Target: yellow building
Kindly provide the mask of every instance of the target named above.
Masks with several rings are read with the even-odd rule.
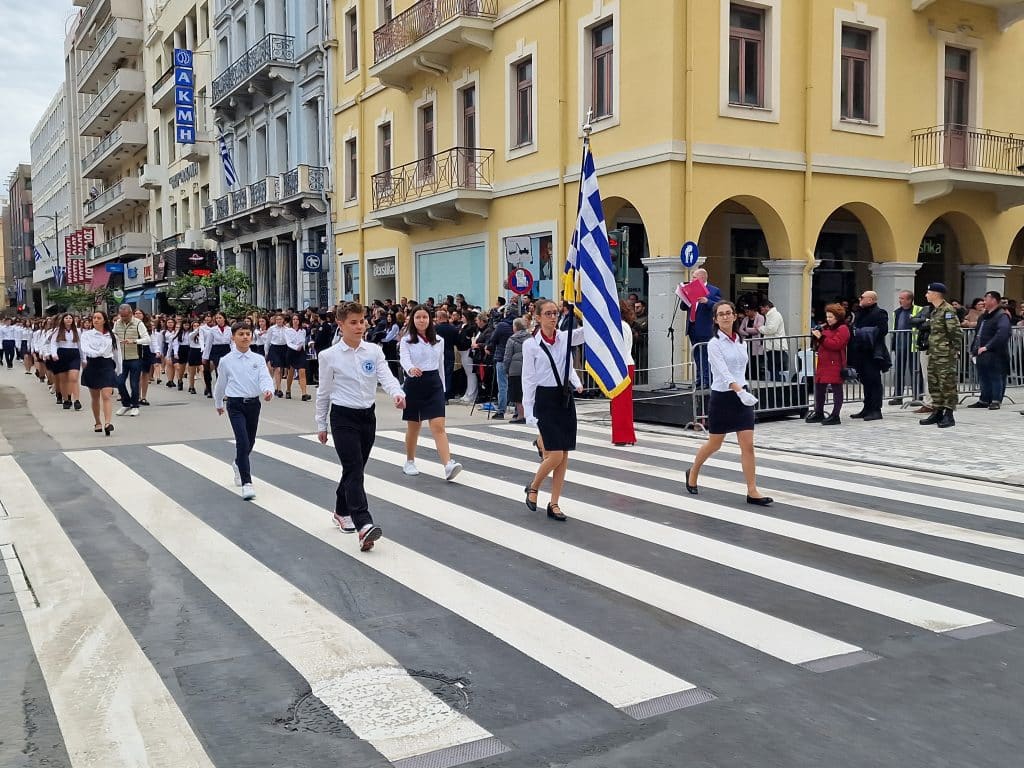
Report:
[[[338,0],[331,82],[335,107],[334,227],[339,297],[376,298],[463,293],[473,303],[488,304],[504,291],[510,268],[522,265],[537,277],[536,294],[554,294],[548,271],[558,272],[575,222],[582,126],[593,109],[593,146],[608,225],[629,227],[630,290],[649,298],[651,329],[669,328],[674,303],[672,287],[686,276],[677,254],[686,240],[697,241],[712,279],[728,297],[766,289],[794,333],[801,332],[823,303],[874,287],[886,307],[895,305],[896,291],[943,279],[954,298],[971,298],[993,288],[1024,298],[1024,135],[1024,110],[1017,73],[1024,39],[1024,2],[937,0],[438,0]],[[651,345],[650,366],[668,364],[668,344]]]

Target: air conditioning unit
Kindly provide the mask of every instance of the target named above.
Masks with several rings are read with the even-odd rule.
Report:
[[[162,166],[147,163],[143,167],[139,179],[139,184],[143,189],[154,190],[160,189],[163,185],[163,170]]]

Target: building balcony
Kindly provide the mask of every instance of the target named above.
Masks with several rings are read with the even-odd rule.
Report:
[[[494,149],[456,147],[435,155],[396,167],[372,176],[373,210],[369,217],[378,221],[386,228],[405,232],[416,226],[431,226],[436,222],[458,222],[463,214],[487,218],[492,198],[493,161]]]
[[[447,73],[452,55],[465,48],[472,47],[490,51],[492,47],[494,22],[498,11],[498,0],[421,0],[374,31],[374,64],[369,71],[370,75],[376,77],[386,86],[409,90],[409,80],[419,72],[438,74]]]
[[[250,100],[258,94],[268,98],[274,91],[276,83],[282,81],[289,83],[294,81],[294,37],[269,33],[232,64],[212,82],[212,106],[219,109],[232,108],[243,100]]]
[[[141,53],[143,36],[143,26],[141,21],[122,18],[112,18],[97,36],[96,45],[79,70],[78,89],[80,93],[95,93],[112,75],[125,60],[138,57]]]
[[[151,249],[151,236],[147,233],[137,233],[132,232],[119,235],[88,249],[86,258],[87,264],[92,265],[113,260],[121,260],[127,258],[137,258],[148,255]]]
[[[112,220],[126,215],[132,212],[141,205],[148,204],[150,191],[141,188],[137,176],[123,179],[104,191],[96,197],[86,202],[84,206],[84,223],[88,225],[97,224],[104,224]]]
[[[947,195],[959,189],[994,193],[997,209],[1001,211],[1024,204],[1024,135],[992,131],[967,126],[951,125],[918,130],[912,134],[914,161],[910,179],[915,194],[915,203],[921,203]]]
[[[174,69],[173,66],[161,75],[153,85],[151,91],[153,108],[162,110],[174,108],[175,86]]]
[[[118,18],[129,19],[141,22],[143,18],[143,0],[90,0],[85,6],[76,29],[76,47],[82,50],[91,50],[97,47],[97,39],[106,27],[106,21],[110,18]]]
[[[161,239],[158,243],[158,252],[174,251],[180,249],[193,249],[200,250],[205,248],[204,237],[202,230],[194,229],[190,229]]]
[[[80,118],[80,134],[85,136],[106,137],[126,115],[137,101],[144,96],[146,90],[144,73],[140,70],[126,69],[119,69],[100,91],[92,102],[83,109]]]
[[[81,164],[83,178],[96,178],[106,180],[119,173],[125,159],[147,148],[147,128],[145,124],[136,122],[122,122],[84,157]]]
[[[142,168],[139,178],[139,183],[142,188],[148,190],[156,190],[161,188],[167,181],[167,173],[165,168],[159,164],[146,163]]]
[[[326,209],[322,196],[327,190],[327,169],[318,167],[302,165],[283,174],[265,177],[215,200],[204,209],[203,229],[212,236],[224,236],[231,230],[242,232],[254,232],[289,221],[296,221],[308,215],[324,213]]]
[[[1005,31],[1015,23],[1024,19],[1024,0],[966,0],[966,4],[991,8],[997,11],[1000,30]],[[934,4],[937,0],[911,0],[911,8],[915,11],[922,11]]]

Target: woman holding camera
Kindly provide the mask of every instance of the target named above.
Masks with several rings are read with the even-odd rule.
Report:
[[[685,485],[687,492],[693,495],[698,494],[697,482],[700,469],[707,459],[720,449],[727,433],[736,432],[741,452],[741,464],[747,488],[746,500],[749,505],[769,506],[774,499],[762,495],[756,486],[756,465],[754,449],[754,406],[759,401],[746,388],[747,382],[745,377],[748,360],[746,345],[735,331],[737,318],[735,305],[728,301],[719,301],[713,306],[714,334],[707,344],[707,354],[712,378],[707,425],[709,438],[699,449],[692,465],[686,473]]]
[[[845,322],[845,311],[840,304],[828,304],[826,308],[826,325],[812,328],[813,344],[817,351],[817,362],[815,372],[815,404],[813,412],[806,417],[806,423],[819,423],[824,426],[841,424],[839,415],[843,404],[843,383],[842,370],[847,366],[847,349],[851,336],[849,328]],[[833,408],[830,414],[826,419],[824,412],[826,393],[831,388]]]

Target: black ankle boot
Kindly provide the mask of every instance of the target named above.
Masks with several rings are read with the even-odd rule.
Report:
[[[943,414],[941,419],[938,423],[938,428],[947,428],[955,426],[955,421],[952,409],[947,408],[943,410]]]
[[[943,408],[937,408],[926,418],[919,421],[919,425],[931,425],[939,423],[942,419],[946,410]]]

